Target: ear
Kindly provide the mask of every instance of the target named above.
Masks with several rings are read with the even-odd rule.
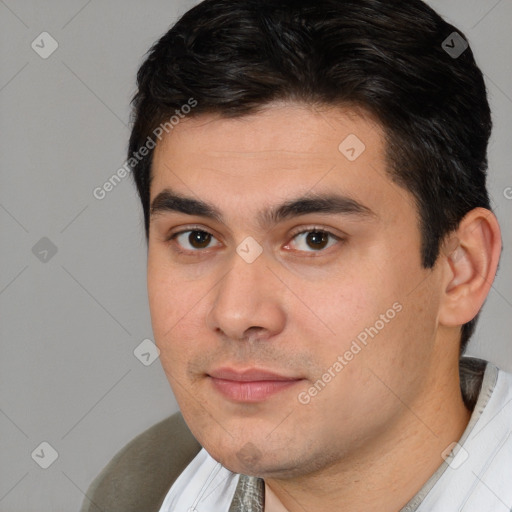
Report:
[[[460,326],[472,320],[479,312],[489,292],[496,273],[501,252],[501,234],[498,222],[494,214],[489,210],[482,208],[477,208],[472,210],[463,218],[458,227],[446,240],[441,251],[439,264],[443,266],[444,271],[442,297],[439,313],[439,324],[450,327]]]

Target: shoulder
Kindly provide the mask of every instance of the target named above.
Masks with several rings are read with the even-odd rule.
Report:
[[[176,479],[202,448],[192,435],[180,413],[176,413],[151,427],[136,437],[118,452],[91,484],[84,499],[81,512],[141,512],[157,512],[166,494]]]

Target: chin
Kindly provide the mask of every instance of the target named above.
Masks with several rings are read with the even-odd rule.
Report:
[[[298,469],[300,466],[297,461],[289,460],[289,454],[285,453],[277,454],[274,450],[268,443],[260,442],[243,441],[240,443],[233,442],[228,445],[221,445],[213,443],[205,443],[203,446],[214,459],[221,463],[224,467],[233,472],[262,478],[289,478],[292,474],[302,472]],[[284,459],[279,459],[280,455]]]

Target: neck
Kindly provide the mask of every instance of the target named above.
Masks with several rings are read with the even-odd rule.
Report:
[[[346,512],[395,512],[405,506],[435,472],[443,462],[442,454],[451,443],[459,440],[468,424],[471,414],[464,405],[460,390],[460,383],[457,363],[452,361],[451,366],[444,364],[444,378],[440,378],[438,371],[430,381],[429,390],[416,400],[414,404],[404,404],[404,413],[394,426],[359,450],[330,467],[312,475],[307,475],[291,480],[266,479],[266,508],[271,512],[291,512],[339,510],[341,504]]]

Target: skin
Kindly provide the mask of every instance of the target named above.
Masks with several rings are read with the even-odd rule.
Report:
[[[363,112],[348,108],[278,103],[252,115],[230,120],[207,114],[183,120],[154,150],[150,202],[165,189],[213,205],[222,215],[222,221],[173,211],[157,211],[151,217],[148,247],[148,291],[152,323],[161,362],[188,426],[205,449],[231,471],[265,478],[267,505],[292,512],[338,509],[341,502],[346,511],[397,511],[406,504],[442,463],[442,451],[461,436],[471,416],[461,398],[458,368],[460,326],[476,314],[488,294],[499,256],[499,229],[494,216],[486,210],[472,210],[444,247],[434,269],[422,268],[417,210],[411,194],[394,183],[386,172],[384,134],[378,122]],[[260,402],[242,403],[228,399],[214,387],[208,373],[225,366],[240,369],[255,367],[302,380]],[[349,197],[373,211],[369,215],[308,213],[263,226],[257,220],[260,212],[301,196],[336,192]],[[374,325],[395,303],[402,308],[306,405],[298,400],[344,354],[362,331]],[[350,134],[355,134],[367,147],[355,161],[349,161],[337,147]],[[207,248],[194,248],[187,233],[168,241],[169,235],[186,230],[203,230],[213,235]],[[235,250],[250,235],[263,251],[249,264]],[[335,234],[324,248],[309,245],[303,232],[321,229]]]

